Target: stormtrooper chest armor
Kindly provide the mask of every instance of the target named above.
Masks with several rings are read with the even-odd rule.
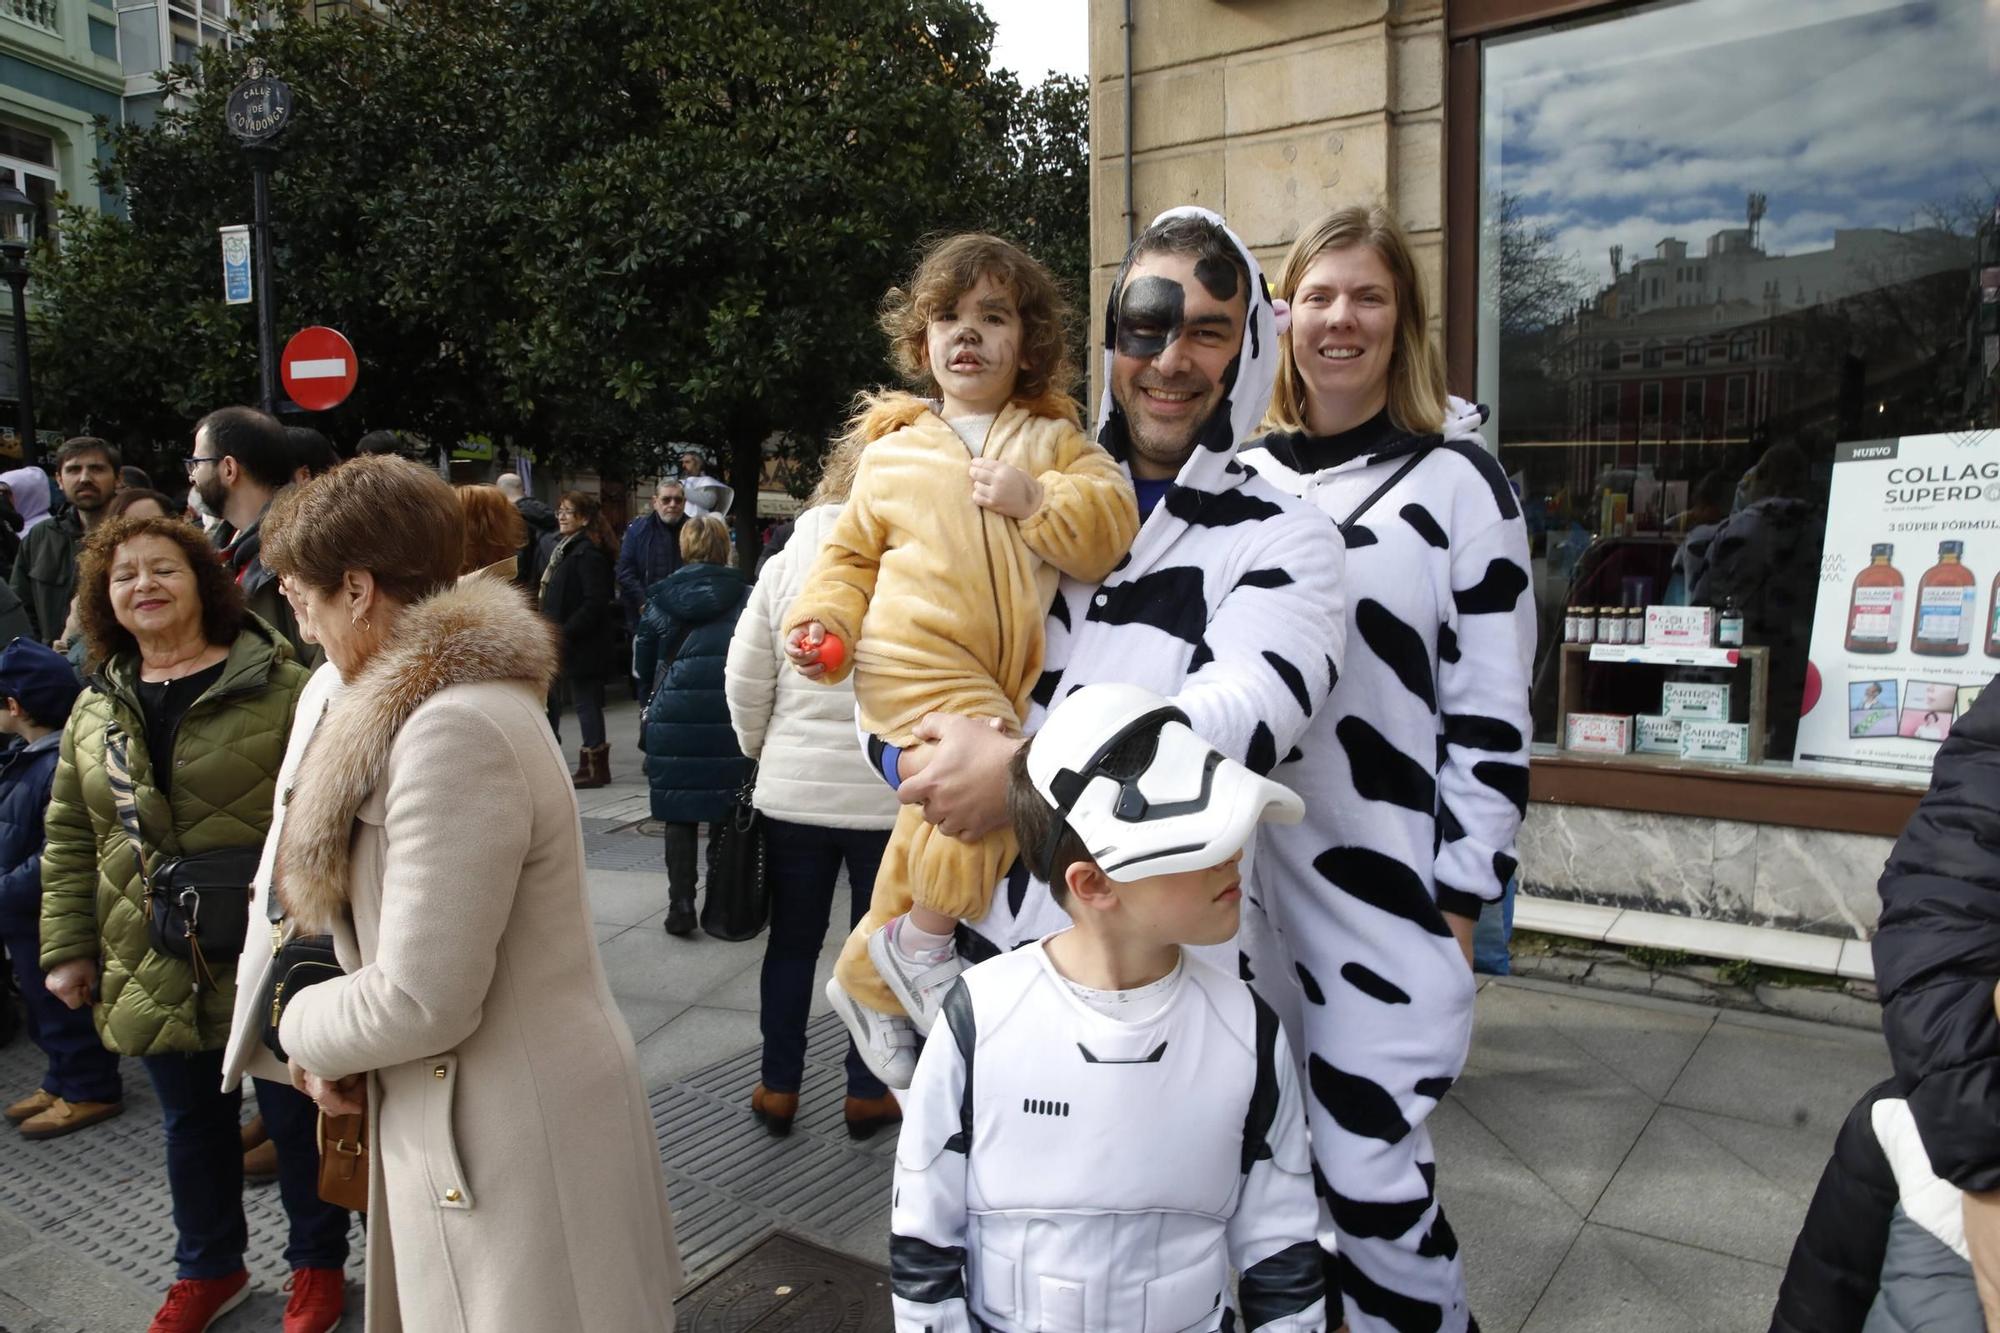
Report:
[[[1010,956],[1008,968],[984,968],[968,977],[978,1029],[972,1072],[973,1122],[967,1201],[971,1211],[1179,1212],[1226,1218],[1240,1189],[1242,1134],[1256,1076],[1253,1006],[1247,991],[1193,958],[1186,959],[1183,977],[1152,1020],[1122,1023],[1091,1010],[1069,990],[1037,947]]]

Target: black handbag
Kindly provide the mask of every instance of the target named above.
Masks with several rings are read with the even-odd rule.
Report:
[[[766,851],[765,818],[752,802],[756,776],[754,768],[750,778],[741,788],[725,818],[712,824],[708,880],[700,916],[700,928],[709,936],[731,942],[748,940],[761,933],[769,922],[770,896]]]
[[[176,857],[148,865],[129,765],[129,739],[115,721],[106,731],[106,776],[118,813],[137,862],[145,901],[149,943],[156,952],[192,963],[196,995],[216,986],[214,968],[239,958],[247,936],[251,884],[261,859],[262,845],[223,848]]]
[[[274,884],[270,891],[268,913],[272,927],[273,954],[254,1013],[262,1025],[261,1042],[281,1062],[290,1062],[279,1036],[284,1007],[299,993],[313,984],[343,975],[344,971],[336,957],[332,936],[323,934],[286,936]]]

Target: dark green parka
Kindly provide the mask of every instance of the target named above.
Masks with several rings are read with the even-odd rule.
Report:
[[[41,935],[43,969],[77,958],[99,960],[101,997],[92,1011],[105,1046],[129,1057],[220,1048],[227,1040],[234,1000],[234,963],[217,969],[219,985],[196,1001],[191,963],[151,951],[137,865],[108,784],[105,765],[106,729],[114,718],[127,736],[139,823],[153,860],[235,846],[260,846],[270,824],[276,778],[284,756],[296,702],[309,676],[282,637],[255,616],[247,616],[216,683],[190,707],[178,729],[170,757],[150,756],[137,691],[138,656],[126,652],[108,663],[77,701],[64,732],[46,824]],[[171,797],[163,795],[153,774],[159,761],[174,764]],[[253,907],[250,947],[258,947],[257,914]]]

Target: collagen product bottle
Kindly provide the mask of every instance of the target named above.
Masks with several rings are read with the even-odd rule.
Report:
[[[1587,644],[1596,642],[1597,608],[1587,606],[1578,608],[1578,623],[1577,642]]]
[[[1976,578],[1961,562],[1964,543],[1958,540],[1940,541],[1938,562],[1920,579],[1911,645],[1912,652],[1933,656],[1957,656],[1969,652],[1975,618]]]
[[[1871,546],[1871,562],[1855,578],[1852,590],[1845,645],[1850,652],[1887,654],[1896,650],[1900,636],[1905,580],[1892,564],[1893,544],[1878,543]]]
[[[1989,626],[1985,644],[1985,651],[1988,656],[2000,657],[2000,574],[1996,574],[1989,600]]]

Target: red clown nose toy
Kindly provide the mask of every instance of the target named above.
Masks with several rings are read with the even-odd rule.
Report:
[[[829,673],[838,671],[845,659],[846,651],[843,641],[839,638],[827,633],[818,646],[817,660]]]

